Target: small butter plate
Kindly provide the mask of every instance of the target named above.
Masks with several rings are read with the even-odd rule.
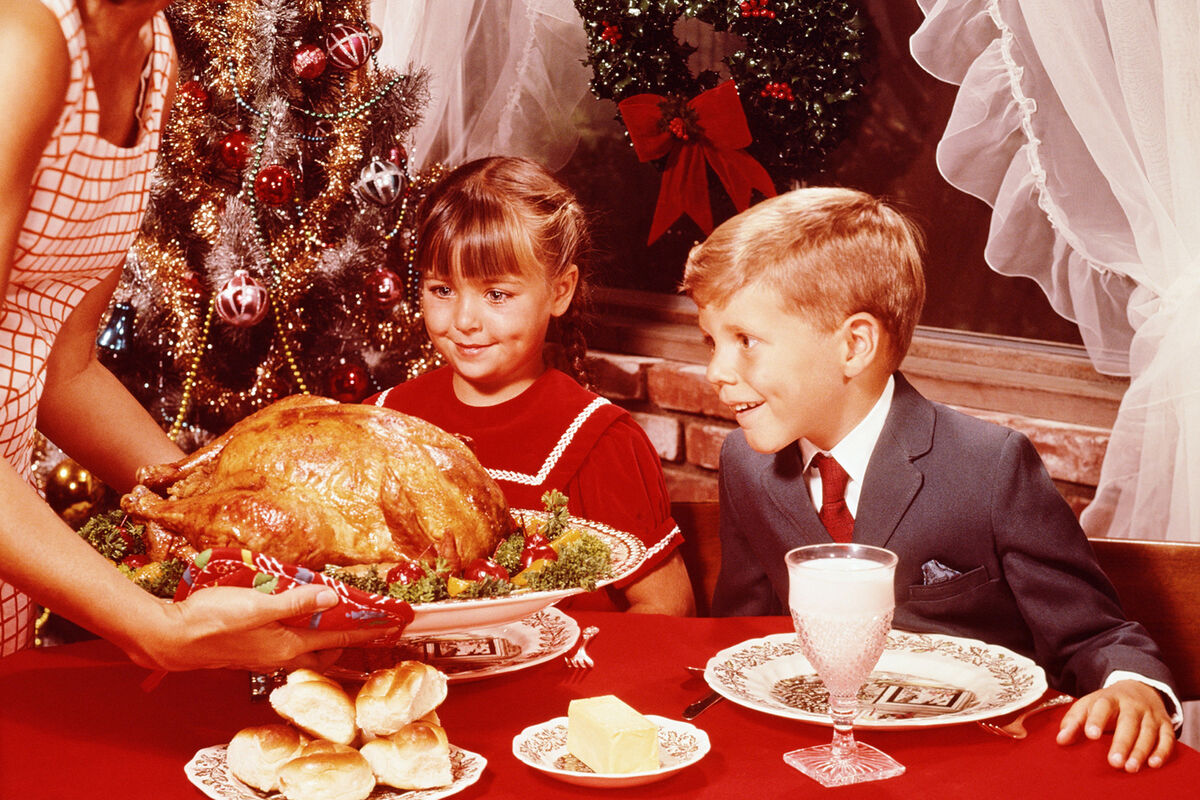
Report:
[[[658,726],[660,766],[658,770],[621,774],[597,774],[566,751],[568,717],[559,717],[527,728],[513,738],[513,755],[525,764],[550,776],[571,784],[602,788],[614,788],[636,786],[662,780],[699,761],[711,748],[706,732],[688,723],[648,714],[648,719]]]

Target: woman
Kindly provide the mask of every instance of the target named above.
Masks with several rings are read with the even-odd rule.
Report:
[[[0,441],[0,655],[29,646],[34,610],[29,597],[118,644],[140,665],[163,669],[227,666],[320,665],[324,660],[309,651],[340,647],[379,635],[368,631],[351,634],[297,631],[277,621],[333,606],[336,595],[312,586],[272,596],[245,589],[209,589],[177,605],[160,601],[132,584],[64,524],[29,484],[33,426],[116,490],[129,490],[139,465],[177,460],[183,454],[116,379],[95,358],[94,338],[143,213],[175,72],[174,53],[163,10],[170,0],[0,0],[0,104],[10,111],[0,137],[0,233]]]

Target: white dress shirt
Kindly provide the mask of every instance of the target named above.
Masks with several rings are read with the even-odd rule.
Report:
[[[871,455],[882,430],[891,407],[895,383],[890,375],[882,393],[866,416],[840,441],[830,451],[823,451],[805,438],[799,439],[809,493],[818,511],[822,505],[822,483],[819,472],[812,464],[812,457],[819,452],[825,452],[836,460],[849,476],[844,496],[847,507],[852,517],[857,517],[857,510],[862,484]]]

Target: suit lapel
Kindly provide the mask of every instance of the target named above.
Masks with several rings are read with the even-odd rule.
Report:
[[[934,408],[899,373],[895,374],[896,386],[891,408],[869,462],[856,515],[854,540],[862,543],[885,547],[897,529],[923,484],[923,473],[912,461],[931,450],[934,425]]]
[[[788,521],[787,529],[795,532],[794,538],[789,536],[786,542],[789,548],[813,544],[829,543],[830,538],[818,516],[809,495],[803,473],[803,465],[798,444],[794,443],[771,459],[771,466],[759,474],[760,485],[764,495],[769,499],[776,513]],[[784,529],[777,529],[782,534]]]

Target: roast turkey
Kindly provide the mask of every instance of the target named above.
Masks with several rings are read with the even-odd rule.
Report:
[[[147,523],[153,548],[178,550],[168,541],[176,535],[198,550],[219,546],[243,547],[316,570],[326,565],[371,564],[413,558],[431,563],[441,556],[453,570],[477,557],[489,555],[514,526],[503,493],[462,440],[425,421],[391,410],[369,405],[347,404],[312,396],[296,396],[279,401],[243,419],[218,438],[177,463],[143,468],[138,475],[139,485],[122,499],[122,509],[135,521]]]

